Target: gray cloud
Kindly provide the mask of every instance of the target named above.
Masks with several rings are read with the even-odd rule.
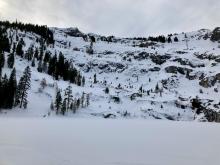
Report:
[[[79,27],[82,31],[107,35],[126,36],[143,36],[155,34],[164,34],[177,32],[197,30],[201,28],[208,28],[212,29],[219,24],[220,18],[220,0],[193,0],[189,1],[183,0],[177,0],[173,1],[169,0],[96,0],[21,0],[0,0],[0,17],[6,19],[13,20],[17,19],[21,21],[44,24],[51,26],[66,27],[75,26]]]

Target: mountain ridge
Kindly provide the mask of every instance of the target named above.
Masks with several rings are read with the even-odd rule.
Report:
[[[69,109],[65,111],[64,116],[68,117],[99,118],[137,118],[194,121],[192,120],[205,121],[220,121],[219,113],[220,107],[219,97],[220,84],[219,86],[220,78],[219,74],[220,66],[220,50],[219,43],[210,40],[214,35],[213,31],[206,29],[202,29],[192,32],[147,38],[123,38],[111,36],[107,37],[90,33],[86,34],[82,32],[77,28],[49,28],[53,33],[53,38],[54,42],[48,43],[45,41],[41,42],[42,37],[35,33],[22,31],[18,28],[14,29],[9,27],[6,32],[9,39],[11,35],[10,48],[10,54],[13,50],[13,43],[16,47],[21,39],[24,41],[23,52],[22,57],[15,53],[15,67],[17,71],[17,78],[19,79],[25,67],[30,66],[32,71],[31,88],[28,95],[29,103],[26,111],[22,111],[16,107],[11,110],[2,110],[0,117],[14,116],[31,117],[62,117],[61,109],[57,116],[55,111],[50,108],[51,102],[55,102],[57,89],[60,89],[62,97],[65,97],[64,91],[69,85],[68,81],[64,81],[64,76],[59,75],[58,79],[52,75],[48,75],[48,69],[50,61],[45,61],[45,67],[42,72],[39,72],[39,61],[32,52],[29,62],[26,56],[31,46],[35,50],[42,51],[42,64],[47,52],[50,54],[50,60],[56,53],[59,58],[59,53],[63,54],[64,58],[63,62],[67,61],[80,72],[81,77],[85,77],[85,85],[70,84],[73,90],[73,98],[77,100],[83,97],[83,93],[87,94],[89,104],[84,100],[83,105],[75,111]],[[3,68],[3,73],[9,74],[11,70],[6,63]],[[47,80],[43,90],[41,84],[43,79]],[[5,52],[4,53],[6,60],[9,53]],[[34,67],[30,64],[36,59]],[[43,51],[40,47],[44,47]]]

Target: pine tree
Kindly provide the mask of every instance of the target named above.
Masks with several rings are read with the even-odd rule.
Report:
[[[84,108],[85,97],[85,93],[83,92],[81,97],[80,100],[81,108]]]
[[[34,54],[33,45],[31,45],[28,49],[25,55],[25,58],[29,61],[31,61],[32,57],[33,59]]]
[[[58,90],[56,94],[55,105],[56,110],[56,114],[58,114],[61,107],[62,102],[62,98],[60,90]]]
[[[15,60],[14,55],[13,53],[10,53],[8,57],[7,62],[9,68],[13,68]]]
[[[48,70],[48,74],[54,76],[56,65],[57,61],[57,57],[55,53],[55,56],[50,59],[49,62]]]
[[[1,77],[0,78],[0,100],[4,100],[3,99],[3,89]],[[0,101],[0,110],[2,108],[3,104],[3,103],[4,102]]]
[[[42,73],[43,70],[42,65],[42,60],[39,60],[38,65],[38,69],[37,67],[38,72]]]
[[[68,71],[70,66],[69,62],[66,60],[64,64],[64,66],[63,70],[64,68],[63,73],[63,80],[65,81],[69,80],[69,75]]]
[[[19,105],[20,109],[21,108],[23,107],[25,110],[27,107],[28,99],[27,101],[28,90],[30,89],[31,85],[30,86],[31,78],[31,71],[29,66],[27,67],[26,67],[22,77],[20,79],[17,89],[16,98],[15,105]]]
[[[47,52],[45,53],[43,61],[47,63],[48,62],[49,62],[51,57],[51,53],[49,51],[45,51]]]
[[[39,53],[37,48],[36,48],[34,53],[34,57],[38,60],[39,60]]]
[[[172,43],[172,40],[170,36],[168,38],[168,43]]]
[[[0,68],[2,69],[4,67],[5,61],[4,53],[0,51]]]
[[[31,65],[33,67],[35,67],[35,56],[32,60]]]
[[[16,43],[13,43],[12,51],[13,55],[16,51]]]
[[[106,87],[105,92],[107,94],[109,94],[109,89],[110,88]]]
[[[64,63],[65,59],[61,51],[59,55],[59,60],[58,60],[56,68],[57,70],[56,71],[59,76],[63,77],[64,75],[63,76],[63,72],[65,69],[64,70],[64,65],[65,61]]]
[[[3,52],[2,53],[0,49],[0,80],[2,77],[2,69],[4,66],[5,60]]]
[[[77,107],[77,100],[75,98],[74,100],[71,104],[71,110],[74,112],[72,113],[76,113]]]
[[[77,72],[76,83],[78,86],[81,86],[82,84],[81,85],[82,81],[82,77],[80,73],[81,72]]]
[[[44,89],[47,85],[46,79],[44,78],[43,78],[40,83],[41,88]]]
[[[65,91],[65,99],[67,102],[67,110],[71,109],[70,108],[70,105],[73,100],[72,90],[72,86],[69,84]]]
[[[155,88],[155,93],[158,93],[160,89],[159,86],[158,82]]]
[[[2,79],[1,83],[2,87],[2,91],[1,91],[3,95],[2,96],[2,101],[1,99],[2,104],[2,108],[7,108],[7,100],[9,96],[8,95],[8,79],[6,73]]]
[[[16,48],[16,54],[19,56],[23,57],[24,52],[23,51],[23,45],[22,41],[19,41]]]
[[[82,83],[81,83],[84,88],[85,84],[85,77],[83,75],[82,79]]]
[[[45,73],[47,73],[48,69],[47,64],[48,63],[44,61],[42,65],[42,71]]]
[[[62,115],[66,115],[65,114],[67,110],[66,100],[64,98],[64,102],[63,100],[61,111]]]
[[[44,50],[45,49],[44,46],[44,42],[42,38],[40,40],[40,47],[39,60],[43,60]]]
[[[177,37],[175,37],[174,40],[174,42],[178,42],[179,41]]]
[[[97,77],[95,73],[94,75],[94,84],[98,83],[97,82]]]
[[[90,104],[90,97],[89,92],[86,96],[86,106],[87,108]]]
[[[11,109],[14,105],[15,97],[17,86],[16,73],[16,69],[14,68],[11,73],[8,83],[8,90],[7,94],[8,93],[7,108]]]
[[[79,99],[77,99],[76,102],[76,109],[79,109],[80,107],[81,100]]]
[[[50,110],[54,111],[52,110],[54,110],[54,105],[53,100],[50,105]]]

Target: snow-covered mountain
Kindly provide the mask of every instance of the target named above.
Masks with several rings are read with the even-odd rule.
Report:
[[[74,98],[80,98],[83,92],[89,95],[89,106],[77,110],[75,114],[69,110],[64,117],[103,118],[134,118],[155,119],[176,120],[193,121],[191,120],[207,121],[220,121],[219,113],[220,107],[220,44],[215,40],[218,40],[218,31],[214,31],[204,29],[192,32],[171,35],[168,43],[157,42],[143,38],[128,38],[106,37],[93,34],[85,34],[81,32],[76,28],[49,28],[53,33],[55,43],[47,45],[44,52],[48,51],[53,55],[61,53],[65,56],[66,60],[72,61],[75,68],[77,68],[85,78],[85,86],[79,86],[71,84],[73,92]],[[15,66],[18,80],[27,66],[31,67],[32,74],[31,79],[31,88],[28,94],[29,103],[27,109],[14,108],[11,110],[2,110],[1,117],[13,116],[32,117],[62,117],[62,115],[56,115],[56,112],[50,109],[51,102],[54,102],[57,88],[61,89],[62,96],[69,83],[61,79],[56,80],[51,76],[46,73],[40,73],[37,69],[37,61],[35,67],[30,66],[32,62],[18,56],[15,57]],[[12,36],[11,38],[13,43],[17,43],[16,38],[23,38],[25,45],[23,49],[25,53],[32,44],[36,48],[40,47],[38,40],[41,36],[33,32],[26,32],[19,29],[7,29],[8,36]],[[2,72],[9,75],[11,71],[6,63]],[[42,78],[46,78],[46,85],[43,90],[41,87]],[[94,83],[94,76],[95,74],[97,83]],[[7,58],[8,53],[5,53],[5,58]],[[177,37],[178,41],[174,41]]]

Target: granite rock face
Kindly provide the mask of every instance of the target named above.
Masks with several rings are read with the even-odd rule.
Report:
[[[216,41],[220,41],[220,27],[217,27],[217,29],[216,27],[212,33],[211,37],[211,41],[215,42]]]

